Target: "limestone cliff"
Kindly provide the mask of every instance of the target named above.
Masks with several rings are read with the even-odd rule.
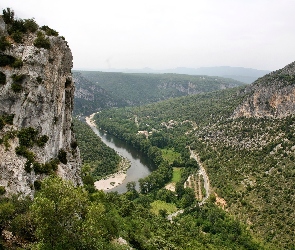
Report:
[[[77,185],[81,184],[80,171],[80,156],[71,127],[74,92],[75,88],[71,73],[72,63],[72,55],[66,41],[60,36],[50,34],[39,28],[33,32],[27,31],[22,34],[22,41],[17,43],[9,33],[9,28],[0,15],[0,30],[1,42],[5,41],[11,44],[0,51],[0,75],[2,80],[0,84],[0,119],[2,116],[2,129],[0,129],[0,186],[4,186],[7,193],[13,193],[20,192],[24,194],[33,194],[35,181],[40,180],[50,173],[55,173],[64,178],[72,181]],[[41,37],[47,46],[39,46],[35,41]],[[25,146],[20,148],[21,137]],[[57,166],[51,168],[53,160]],[[29,130],[32,138],[27,137]],[[55,160],[62,157],[61,161]]]
[[[285,117],[289,115],[295,114],[295,61],[282,69],[272,72],[259,79],[245,89],[245,91],[249,94],[245,101],[240,105],[238,106],[233,115],[233,118],[244,117],[264,117],[281,118]]]

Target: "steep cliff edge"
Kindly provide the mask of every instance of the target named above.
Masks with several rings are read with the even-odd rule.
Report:
[[[17,40],[18,29],[12,35],[10,31],[13,25],[0,16],[0,33],[1,43],[0,60],[0,186],[4,186],[7,193],[14,193],[33,194],[37,182],[48,174],[55,173],[64,178],[73,181],[76,185],[81,184],[80,171],[80,156],[71,127],[74,92],[75,88],[71,73],[72,63],[72,55],[66,41],[51,30],[46,26],[26,31],[21,34],[21,39]]]
[[[255,117],[257,118],[262,117],[281,118],[286,117],[290,115],[295,114],[295,61],[281,69],[270,73],[262,77],[255,81],[252,85],[248,86],[245,90],[249,95],[246,99],[242,104],[238,106],[233,115],[233,118],[244,117]]]

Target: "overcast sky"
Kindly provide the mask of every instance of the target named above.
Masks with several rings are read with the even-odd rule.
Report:
[[[74,69],[93,69],[124,68],[135,69],[147,67],[155,69],[164,69],[180,67],[188,67],[193,68],[213,66],[228,66],[245,67],[258,69],[275,70],[281,68],[295,60],[295,0],[86,0],[82,1],[78,0],[1,0],[0,5],[1,10],[7,7],[11,7],[19,18],[30,18],[34,17],[39,25],[46,25],[58,31],[68,42],[74,57]]]

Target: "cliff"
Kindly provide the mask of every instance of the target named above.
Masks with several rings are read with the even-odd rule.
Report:
[[[0,65],[0,185],[8,193],[34,194],[34,188],[38,188],[38,181],[50,174],[55,174],[72,181],[77,185],[81,184],[80,171],[80,154],[71,128],[74,92],[75,88],[71,73],[72,63],[72,55],[66,41],[55,32],[46,26],[39,28],[32,18],[27,22],[16,20],[23,24],[29,23],[35,27],[24,31],[14,30],[13,18],[4,22],[5,18],[0,16],[0,32],[1,40]],[[21,31],[21,39],[16,38]]]
[[[260,78],[246,88],[245,91],[248,95],[248,96],[241,105],[238,106],[233,115],[233,118],[244,117],[262,117],[281,118],[289,116],[295,114],[295,62],[294,62],[279,70],[270,73]]]

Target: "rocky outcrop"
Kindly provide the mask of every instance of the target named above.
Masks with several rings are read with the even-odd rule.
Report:
[[[31,171],[25,170],[25,164],[28,160],[23,156],[16,154],[16,149],[19,145],[19,140],[17,134],[21,129],[30,127],[35,129],[38,133],[39,137],[47,138],[46,144],[41,146],[33,145],[29,149],[34,155],[34,161],[38,163],[43,164],[57,158],[61,149],[66,155],[66,160],[58,164],[58,169],[54,172],[62,177],[73,182],[77,185],[81,184],[80,171],[80,167],[81,163],[79,149],[76,147],[74,135],[71,129],[74,92],[75,88],[71,73],[72,63],[72,55],[66,41],[61,36],[48,36],[40,29],[36,32],[29,32],[23,33],[22,43],[16,43],[7,33],[5,24],[0,15],[0,35],[4,34],[6,38],[12,45],[0,53],[0,57],[9,56],[21,62],[19,66],[15,66],[8,65],[0,67],[0,73],[6,80],[0,86],[0,116],[13,116],[13,124],[6,123],[4,127],[0,130],[0,138],[2,142],[0,145],[0,186],[4,186],[8,194],[20,192],[24,194],[33,194],[35,181],[44,178],[45,173],[36,172],[32,166]],[[37,47],[33,44],[40,33],[50,44],[50,48],[46,49],[41,47]]]
[[[238,106],[236,110],[234,111],[233,118],[244,117],[263,117],[282,118],[291,115],[295,115],[295,61],[282,69],[275,71],[260,78],[251,85],[244,89],[249,95],[242,104]]]

